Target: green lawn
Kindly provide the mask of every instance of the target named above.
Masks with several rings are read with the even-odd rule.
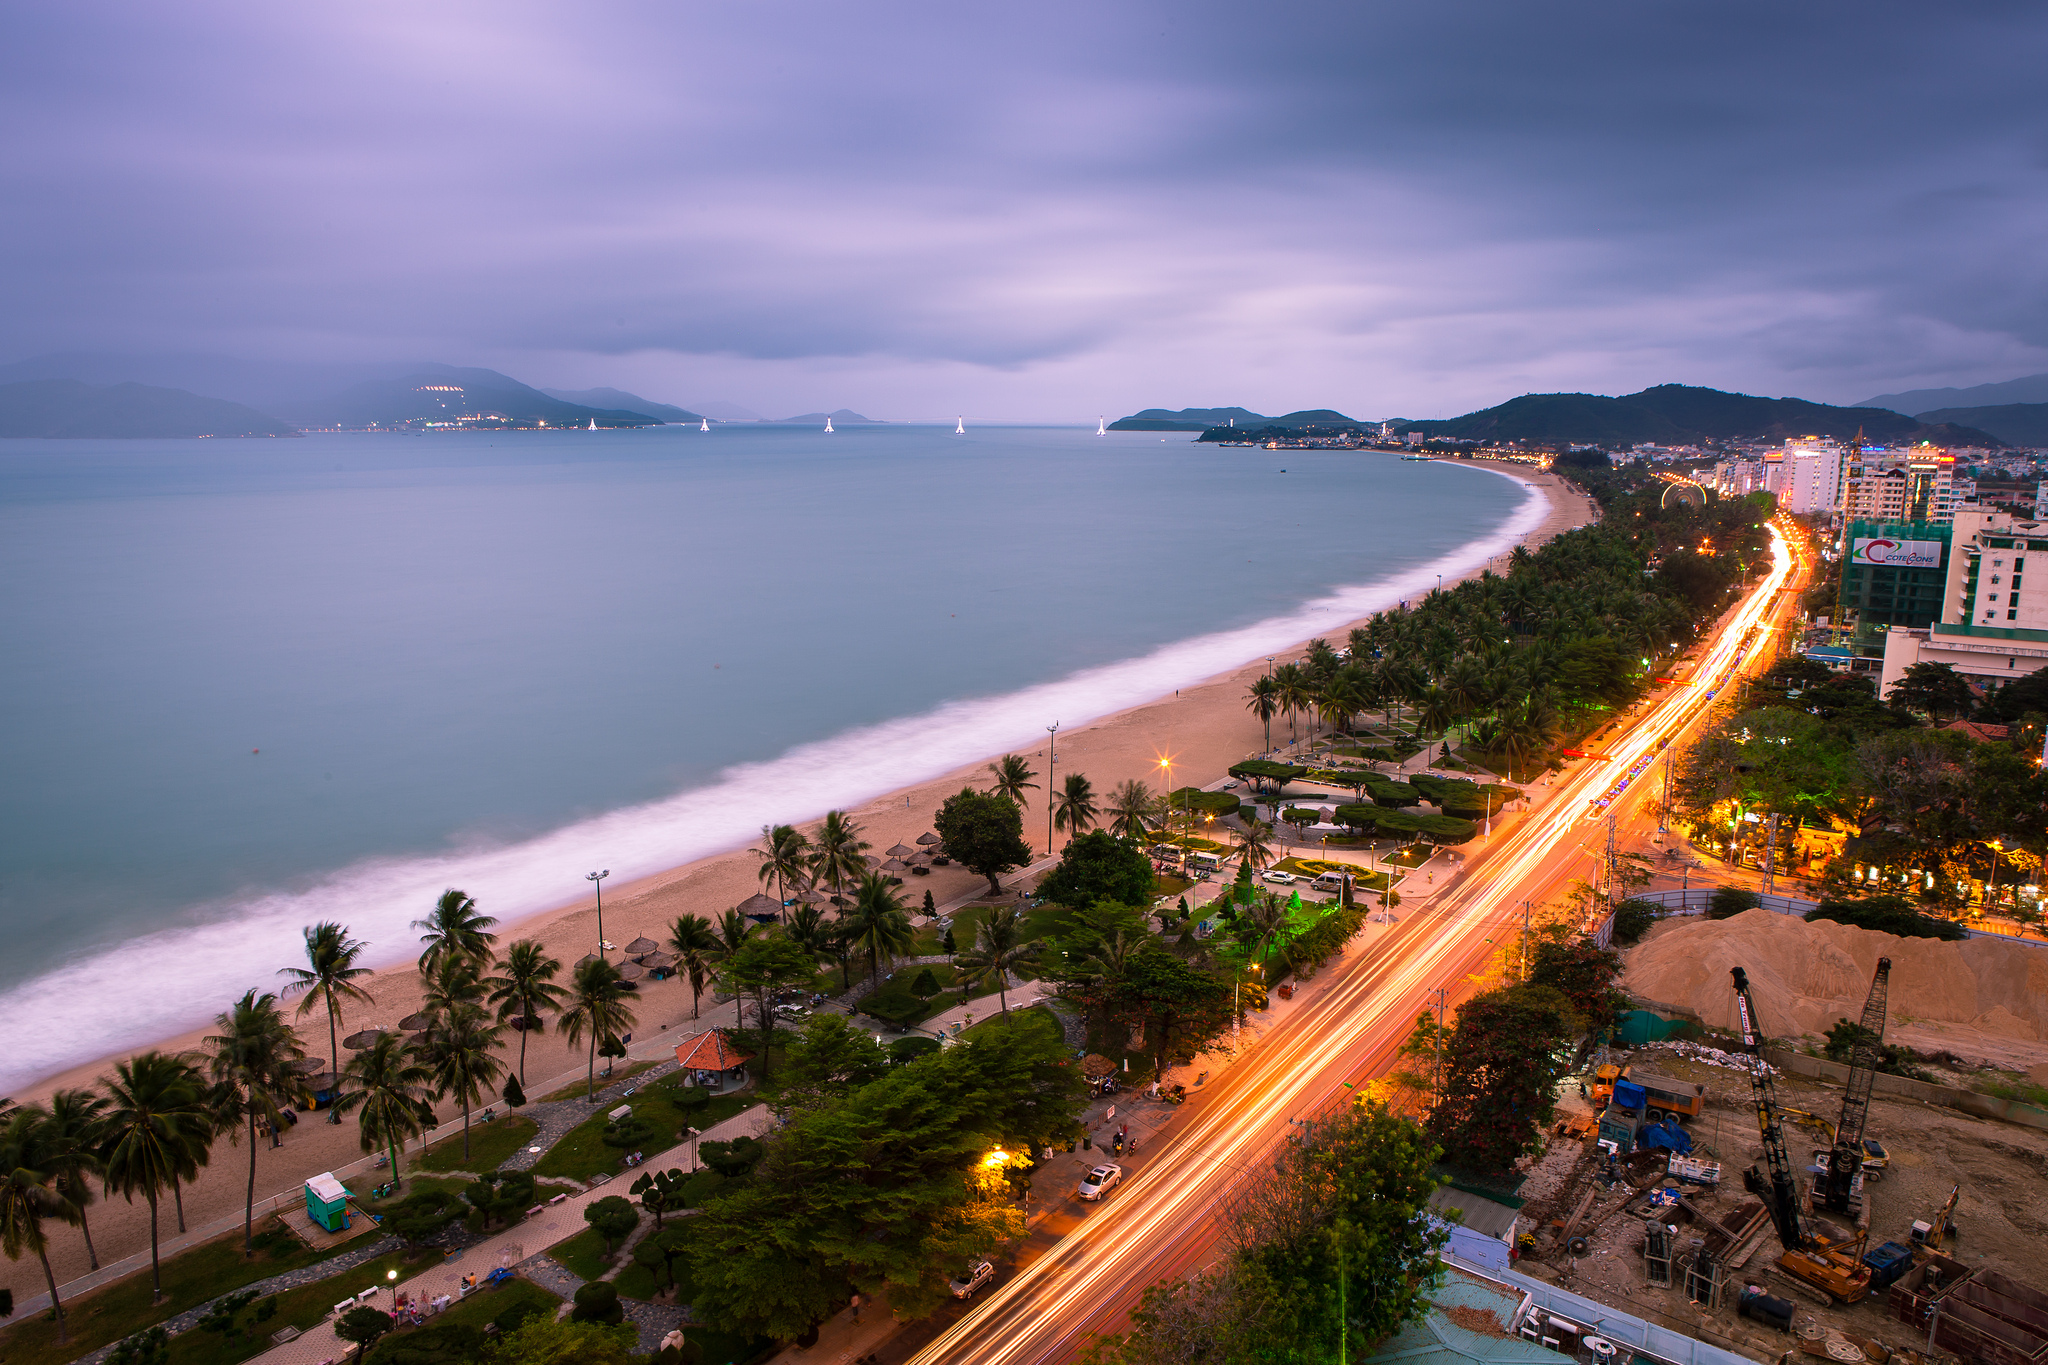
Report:
[[[667,1288],[667,1279],[656,1269],[632,1263],[615,1278],[614,1283],[623,1298],[650,1300],[658,1290]],[[680,1290],[676,1302],[687,1304],[694,1300],[695,1288],[686,1255],[678,1255],[672,1262]],[[672,1229],[680,1225],[687,1226],[689,1220],[668,1219],[664,1228]]]
[[[603,1240],[594,1228],[584,1230],[548,1249],[547,1255],[573,1274],[587,1281],[601,1278],[611,1267],[613,1262],[606,1253]]]
[[[165,1303],[151,1306],[150,1277],[147,1269],[66,1304],[69,1343],[60,1349],[56,1344],[56,1326],[45,1314],[19,1320],[0,1337],[0,1359],[11,1365],[52,1365],[73,1359],[249,1283],[318,1262],[360,1245],[354,1241],[334,1250],[311,1252],[284,1228],[265,1231],[259,1219],[254,1258],[244,1259],[240,1231],[202,1244],[162,1263]],[[166,1233],[176,1228],[167,1207],[162,1219]],[[186,1333],[220,1340],[218,1333]]]
[[[659,1135],[642,1149],[650,1156],[675,1144],[677,1133],[686,1125],[704,1130],[759,1102],[759,1096],[749,1093],[716,1097],[702,1107],[687,1110],[673,1101],[681,1088],[679,1072],[645,1087],[626,1101],[653,1125]],[[596,1113],[558,1141],[540,1160],[534,1169],[537,1176],[561,1177],[586,1182],[597,1173],[623,1173],[624,1151],[604,1145],[602,1137],[611,1105]]]
[[[960,1037],[967,1040],[989,1032],[1010,1029],[1021,1029],[1036,1033],[1057,1044],[1063,1039],[1063,1030],[1059,1020],[1051,1011],[1040,1005],[1027,1009],[1012,1009],[1007,1017],[998,1013],[965,1029]]]
[[[353,1177],[343,1183],[361,1207],[371,1212],[380,1213],[389,1205],[393,1205],[414,1194],[442,1189],[450,1190],[458,1194],[471,1182],[467,1175],[445,1177],[408,1175],[401,1181],[401,1187],[383,1201],[370,1199],[370,1192],[384,1182],[382,1172],[373,1172],[367,1175]]]
[[[271,1348],[270,1335],[289,1325],[306,1332],[325,1318],[334,1303],[363,1289],[388,1283],[387,1272],[396,1268],[401,1281],[441,1261],[440,1251],[429,1248],[422,1252],[394,1252],[327,1280],[276,1295],[276,1314],[261,1323],[252,1322],[261,1301],[239,1312],[235,1322],[246,1327],[240,1336],[231,1338],[222,1332],[194,1329],[171,1339],[167,1365],[234,1365]],[[69,1359],[79,1353],[75,1344],[62,1358]],[[381,1306],[388,1307],[389,1300],[380,1295]],[[7,1360],[18,1359],[11,1351]]]
[[[659,1065],[662,1059],[654,1059],[634,1062],[629,1065],[616,1067],[609,1079],[604,1073],[603,1059],[599,1059],[595,1088],[600,1091],[611,1085]],[[539,1098],[542,1103],[585,1098],[587,1091],[587,1079],[578,1081]]]
[[[507,1115],[488,1123],[472,1123],[470,1135],[470,1156],[464,1157],[460,1131],[443,1139],[411,1159],[412,1168],[430,1171],[464,1171],[480,1173],[494,1170],[528,1142],[538,1127],[532,1119]]]

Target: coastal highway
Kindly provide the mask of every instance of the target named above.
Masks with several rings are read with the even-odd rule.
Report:
[[[1584,843],[1605,831],[1606,802],[1638,802],[1650,758],[1695,726],[1733,676],[1770,653],[1755,646],[1793,605],[1804,567],[1774,527],[1772,568],[1699,651],[1690,678],[1642,710],[1608,740],[1604,762],[1589,762],[1561,780],[1554,798],[1535,815],[1472,856],[1458,884],[1304,988],[1306,999],[1249,1054],[1193,1094],[1184,1112],[1152,1139],[1141,1161],[1127,1161],[1127,1182],[1056,1241],[1034,1236],[1021,1271],[985,1295],[911,1357],[919,1365],[1034,1365],[1075,1359],[1095,1335],[1121,1330],[1145,1287],[1191,1273],[1214,1258],[1221,1229],[1216,1210],[1297,1122],[1346,1099],[1364,1080],[1385,1071],[1435,988],[1460,989],[1520,924],[1522,900],[1541,900],[1583,871]],[[1634,768],[1639,777],[1620,793],[1613,792],[1618,776]]]

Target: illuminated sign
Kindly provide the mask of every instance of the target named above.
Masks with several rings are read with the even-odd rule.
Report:
[[[1852,563],[1881,566],[1928,568],[1940,568],[1943,546],[1942,542],[1898,540],[1887,538],[1858,538],[1853,541],[1851,559]]]

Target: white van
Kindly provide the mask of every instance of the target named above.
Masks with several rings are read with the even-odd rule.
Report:
[[[1349,874],[1326,872],[1317,876],[1312,883],[1312,888],[1317,891],[1341,893],[1350,879]]]
[[[1213,852],[1198,851],[1193,854],[1193,865],[1196,870],[1206,872],[1212,872],[1221,867],[1221,857]]]

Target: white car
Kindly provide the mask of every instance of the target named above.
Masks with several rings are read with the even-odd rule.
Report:
[[[1241,784],[1239,780],[1235,779],[1230,779],[1223,784],[1221,790],[1228,791],[1235,790],[1239,788]]]
[[[975,1291],[993,1278],[994,1270],[992,1262],[982,1261],[971,1266],[963,1276],[952,1280],[948,1286],[954,1298],[964,1300],[970,1298]]]
[[[1122,1167],[1107,1163],[1092,1168],[1077,1188],[1081,1200],[1096,1201],[1101,1199],[1121,1182],[1123,1175]]]
[[[1262,880],[1269,883],[1286,885],[1294,883],[1297,879],[1294,874],[1277,869],[1267,871],[1262,874]]]

